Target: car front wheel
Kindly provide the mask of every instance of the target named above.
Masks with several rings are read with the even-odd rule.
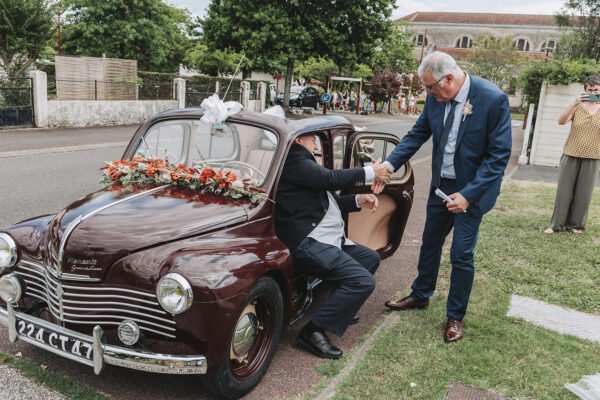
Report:
[[[283,318],[283,300],[278,284],[271,277],[262,277],[255,284],[248,295],[231,336],[229,349],[218,372],[214,375],[202,377],[203,383],[207,390],[218,396],[230,399],[237,399],[243,396],[253,389],[260,381],[266,372],[273,357],[280,336]]]

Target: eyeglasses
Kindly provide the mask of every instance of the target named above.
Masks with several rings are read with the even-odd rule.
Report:
[[[439,80],[437,80],[435,84],[431,85],[423,85],[425,89],[426,90],[430,92],[447,76],[443,75]]]

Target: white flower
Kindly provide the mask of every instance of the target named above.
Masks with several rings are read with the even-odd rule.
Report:
[[[463,110],[463,120],[464,122],[467,116],[472,114],[472,104],[471,104],[468,99]]]
[[[244,186],[243,182],[239,180],[234,180],[236,181],[233,181],[231,186],[236,189],[243,189],[244,187]]]

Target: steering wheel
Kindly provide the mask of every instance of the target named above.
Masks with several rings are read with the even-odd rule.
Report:
[[[234,168],[239,169],[241,174],[247,173],[247,177],[243,178],[253,178],[255,172],[259,181],[264,180],[266,175],[260,170],[256,167],[250,164],[241,161],[233,160],[227,162],[222,165],[220,169],[223,170],[227,168]]]

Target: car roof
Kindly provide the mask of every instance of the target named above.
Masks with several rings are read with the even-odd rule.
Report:
[[[256,112],[242,111],[229,117],[226,121],[232,121],[264,126],[277,132],[281,136],[282,140],[290,140],[302,134],[314,131],[330,129],[355,129],[350,121],[344,117],[338,116],[320,116],[295,120],[285,119],[275,116]],[[182,109],[174,109],[163,112],[151,118],[147,123],[150,124],[162,119],[167,119],[179,117],[192,118],[199,118],[203,116],[204,112],[203,108],[186,108]]]

